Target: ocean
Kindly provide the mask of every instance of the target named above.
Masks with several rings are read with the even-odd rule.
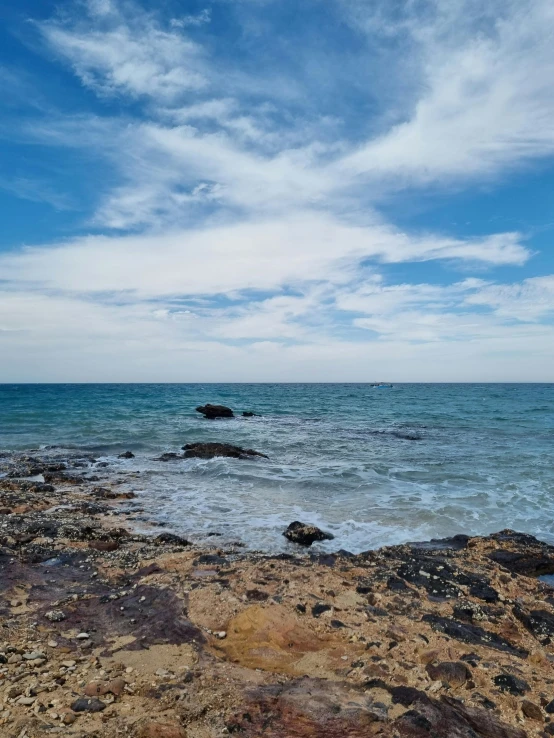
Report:
[[[345,549],[355,553],[384,545],[462,534],[487,534],[507,527],[529,533],[554,544],[554,384],[399,384],[387,389],[363,384],[70,384],[66,385],[0,385],[0,449],[4,463],[13,454],[34,449],[56,458],[71,455],[95,456],[88,471],[98,470],[135,492],[136,526],[147,528],[150,519],[201,544],[218,534],[220,543],[238,541],[247,548],[271,552],[290,550],[281,532],[293,519],[313,523],[334,534],[335,540],[315,545],[321,550]],[[270,458],[155,461],[161,452],[178,452],[184,444],[196,441],[227,442],[261,451]],[[229,405],[237,412],[254,411],[257,417],[210,421],[195,412],[195,406],[208,403]],[[118,454],[129,449],[136,455],[134,459],[117,459]]]

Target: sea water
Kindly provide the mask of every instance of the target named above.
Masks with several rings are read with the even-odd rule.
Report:
[[[124,488],[136,492],[137,527],[151,520],[194,541],[204,542],[217,532],[219,542],[239,541],[252,550],[278,551],[290,546],[280,534],[292,520],[311,522],[334,534],[335,540],[318,546],[327,550],[345,549],[355,552],[383,545],[462,533],[485,534],[509,527],[554,543],[554,384],[400,384],[388,389],[359,384],[90,384],[86,385],[0,385],[0,447],[6,461],[12,453],[37,449],[57,457],[78,451],[98,459],[90,467],[122,481]],[[167,462],[155,460],[163,452],[178,452],[184,444],[199,441],[227,442],[267,453],[269,459],[183,459]],[[238,414],[235,419],[207,421],[194,408],[206,402],[229,405]],[[129,449],[136,457],[125,461],[116,456]],[[241,411],[254,411],[255,418],[242,418]]]

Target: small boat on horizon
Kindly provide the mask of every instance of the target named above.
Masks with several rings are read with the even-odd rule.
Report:
[[[371,383],[370,385],[371,387],[380,388],[392,388],[394,384],[390,383],[383,382],[379,382],[377,383]]]

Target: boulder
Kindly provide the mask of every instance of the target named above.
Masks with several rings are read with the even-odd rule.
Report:
[[[268,458],[267,456],[252,449],[246,449],[226,443],[194,443],[192,444],[187,444],[181,448],[185,451],[184,456],[187,458],[197,458],[210,459],[218,456],[242,459],[258,456],[259,457]]]
[[[135,455],[130,451],[126,451],[123,453],[118,455],[118,458],[125,459],[131,459],[135,457]]]
[[[243,411],[242,414],[242,416],[248,418],[256,416],[256,413],[249,411]]]
[[[208,404],[196,407],[196,411],[204,415],[206,419],[231,418],[235,416],[232,409],[222,405],[217,405]]]
[[[291,523],[283,534],[289,541],[306,546],[311,546],[314,541],[332,540],[334,536],[327,532],[323,531],[316,526],[297,521]]]
[[[440,681],[449,685],[454,688],[462,686],[471,678],[471,671],[464,662],[458,661],[456,662],[448,662],[430,663],[426,665],[426,670],[430,678],[435,681]]]

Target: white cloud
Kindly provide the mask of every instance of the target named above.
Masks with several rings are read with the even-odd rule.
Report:
[[[285,218],[263,219],[162,234],[113,238],[103,236],[82,238],[53,247],[25,249],[15,254],[0,255],[0,271],[6,280],[52,289],[86,293],[127,291],[146,296],[179,295],[212,295],[247,289],[278,290],[285,286],[320,281],[339,283],[351,278],[352,268],[367,258],[390,263],[436,259],[470,259],[492,264],[520,264],[528,255],[513,233],[466,241],[432,236],[415,238],[377,222],[365,227],[345,223],[319,212],[301,211]]]
[[[84,19],[70,22],[52,21],[38,24],[46,42],[60,55],[70,63],[83,84],[103,94],[125,93],[134,97],[146,96],[159,100],[174,100],[188,91],[202,89],[206,84],[202,48],[177,30],[166,30],[135,6],[132,13],[123,15],[113,3],[97,0],[89,5],[90,21],[98,21],[96,26]]]
[[[338,98],[335,118],[302,111],[302,75],[221,66],[192,36],[211,19],[209,11],[164,22],[132,5],[110,0],[89,0],[87,18],[71,14],[38,25],[47,43],[102,100],[108,95],[134,103],[128,115],[112,118],[85,114],[36,120],[18,134],[59,147],[82,149],[108,163],[113,171],[99,186],[98,205],[88,225],[105,232],[1,254],[0,339],[5,360],[0,379],[149,380],[362,380],[385,376],[393,379],[547,379],[554,354],[552,316],[554,277],[544,276],[501,285],[492,276],[449,284],[387,283],[385,265],[436,260],[488,267],[524,265],[532,256],[525,233],[490,233],[472,238],[434,232],[408,232],[379,217],[376,202],[403,186],[481,181],[506,169],[554,153],[554,94],[548,81],[554,76],[554,49],[550,39],[554,10],[545,0],[532,0],[524,6],[495,0],[484,9],[474,0],[426,0],[399,4],[404,10],[393,24],[390,2],[373,3],[374,14],[356,0],[343,0],[358,27],[373,35],[398,36],[412,69],[409,102],[376,115],[389,126],[378,136],[347,118],[353,111]],[[372,75],[390,73],[384,55],[381,69],[360,69],[358,110],[378,104],[382,85],[372,86]],[[23,179],[22,195],[31,190]]]
[[[420,4],[404,3],[403,22],[388,27],[382,15],[374,19],[369,29],[381,28],[406,35],[412,42],[410,49],[421,68],[420,95],[413,110],[407,113],[405,120],[375,139],[367,141],[340,162],[338,169],[401,186],[480,176],[490,176],[533,159],[554,154],[554,92],[550,83],[554,73],[554,46],[551,33],[554,20],[554,7],[549,0],[531,0],[525,3],[493,2],[490,7],[470,1],[437,0]],[[417,5],[418,15],[410,15]]]

